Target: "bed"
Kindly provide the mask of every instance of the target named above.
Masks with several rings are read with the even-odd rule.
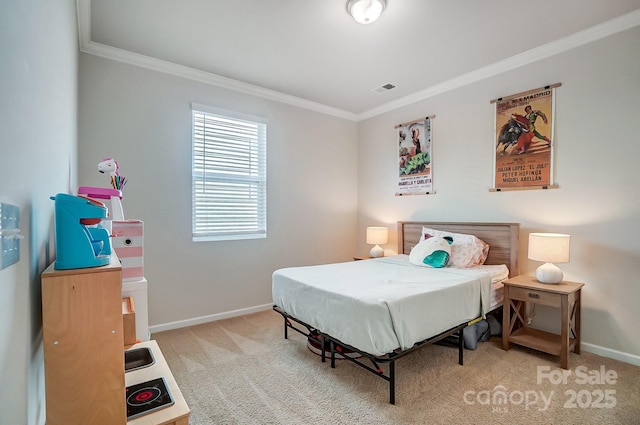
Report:
[[[360,356],[343,356],[349,360],[389,382],[389,402],[395,405],[395,361],[427,344],[439,341],[452,335],[457,335],[459,364],[463,365],[463,329],[469,324],[501,306],[501,279],[518,274],[518,245],[519,223],[455,223],[433,222],[398,222],[398,255],[367,260],[313,266],[284,268],[274,272],[272,281],[273,309],[284,317],[284,335],[287,339],[289,329],[319,340],[321,348],[328,342],[331,359],[331,367],[335,367],[335,359],[340,353],[355,352]],[[473,235],[490,246],[483,266],[434,268],[415,265],[409,259],[412,248],[423,239],[425,228],[435,232],[443,231],[465,235]],[[380,364],[389,364],[388,371],[384,371]],[[323,349],[321,357],[325,363],[325,353]]]

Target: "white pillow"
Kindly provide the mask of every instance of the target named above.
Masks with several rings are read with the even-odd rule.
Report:
[[[422,240],[412,248],[409,257],[410,263],[420,266],[434,267],[436,268],[445,267],[451,256],[451,246],[443,237],[432,237],[425,240]],[[425,263],[424,261],[426,257],[437,251],[443,251],[447,253],[446,258],[440,257],[433,260],[436,262]]]
[[[454,239],[451,248],[451,257],[449,261],[450,265],[462,268],[470,267],[484,264],[489,252],[489,245],[485,242],[473,235],[455,233],[423,227],[421,240],[427,240],[432,237],[439,237],[450,236]]]

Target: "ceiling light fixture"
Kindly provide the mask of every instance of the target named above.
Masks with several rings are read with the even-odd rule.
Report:
[[[378,19],[386,5],[386,0],[348,0],[347,7],[348,12],[359,24],[370,24]]]

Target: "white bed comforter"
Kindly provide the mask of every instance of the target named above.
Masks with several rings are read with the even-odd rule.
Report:
[[[475,269],[442,268],[438,269],[411,265],[406,254],[375,259],[313,266],[284,268],[273,272],[272,291],[274,304],[285,310],[289,314],[315,328],[343,342],[369,354],[380,356],[398,349],[408,349],[418,342],[436,335],[453,327],[481,316],[490,310],[491,275],[486,271]]]

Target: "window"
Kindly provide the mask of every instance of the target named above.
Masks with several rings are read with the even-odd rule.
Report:
[[[262,118],[244,115],[192,103],[192,123],[193,128],[192,147],[192,241],[207,241],[266,238],[266,142],[267,122]]]

